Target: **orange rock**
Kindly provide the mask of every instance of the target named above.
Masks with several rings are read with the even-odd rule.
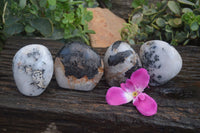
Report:
[[[113,43],[116,41],[121,40],[120,31],[123,26],[123,23],[125,23],[125,20],[119,17],[114,14],[109,10],[107,9],[103,9],[98,7],[96,8],[88,8],[88,10],[93,12],[93,19],[88,23],[89,29],[95,30],[96,34],[90,34],[90,39],[92,47],[104,47],[102,48],[108,47]]]

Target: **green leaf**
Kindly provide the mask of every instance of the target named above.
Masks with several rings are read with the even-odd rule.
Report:
[[[86,30],[85,32],[89,34],[95,34],[95,31],[91,30]]]
[[[70,3],[68,4],[72,5],[76,5],[83,4],[83,1],[70,1]]]
[[[180,15],[180,8],[178,4],[174,1],[168,1],[168,4],[167,4],[169,8],[174,14],[179,15]]]
[[[188,40],[184,41],[183,45],[185,46],[185,45],[189,43],[190,39],[186,39]]]
[[[178,45],[177,40],[173,39],[172,40],[170,43],[172,45],[176,45],[177,46]]]
[[[186,40],[187,38],[187,33],[185,32],[176,32],[175,37],[176,42],[180,43]]]
[[[198,15],[195,17],[195,21],[200,25],[200,15]]]
[[[47,0],[40,0],[39,3],[40,7],[46,7],[47,3]]]
[[[198,6],[200,6],[199,0],[196,0],[196,1],[195,5]]]
[[[31,22],[30,20],[30,25],[39,31],[42,35],[46,37],[51,35],[53,32],[53,25],[51,21],[49,19],[45,18],[39,18],[35,19],[34,18]]]
[[[167,4],[167,1],[165,0],[163,0],[156,3],[156,5],[158,10],[161,10],[165,8]]]
[[[165,26],[165,31],[169,33],[172,33],[172,27],[171,27],[168,25]]]
[[[200,15],[200,5],[199,8],[194,9],[193,12],[194,14],[199,15]]]
[[[56,5],[49,5],[49,9],[51,10],[55,10],[56,9]]]
[[[150,34],[153,33],[154,29],[152,26],[146,25],[145,28],[146,33]]]
[[[195,16],[193,12],[188,12],[184,14],[183,14],[181,18],[183,19],[181,20],[187,24],[191,24],[195,18]]]
[[[193,10],[189,8],[183,8],[182,11],[183,13],[192,12],[193,12]]]
[[[21,33],[24,29],[24,26],[23,25],[19,23],[17,23],[7,26],[4,27],[4,31],[7,35],[11,36],[15,34]]]
[[[38,6],[38,1],[36,0],[30,0],[30,1],[32,4],[33,5],[37,7],[38,9],[39,4]]]
[[[173,22],[176,26],[177,27],[181,26],[182,22],[181,18],[177,18],[173,19]]]
[[[163,33],[165,34],[166,41],[171,41],[172,37],[172,32],[167,32]]]
[[[135,8],[136,8],[140,6],[147,5],[148,3],[148,1],[146,0],[134,0],[132,3],[132,7]]]
[[[54,6],[56,5],[56,0],[47,0],[49,4],[49,5]]]
[[[163,40],[162,39],[161,32],[159,31],[158,30],[155,34],[155,39]]]
[[[25,26],[25,30],[27,33],[31,33],[35,31],[35,28],[31,27],[33,26],[27,25]]]
[[[197,31],[199,28],[199,26],[197,22],[195,21],[191,23],[190,28],[192,31]]]
[[[23,9],[26,5],[26,0],[20,0],[19,3],[20,8],[22,8]]]
[[[54,28],[54,30],[51,36],[47,37],[55,40],[58,40],[64,38],[64,31],[61,29]]]
[[[70,0],[68,0],[56,0],[60,2],[66,2]]]
[[[60,21],[62,18],[63,17],[61,13],[59,12],[54,12],[54,17],[55,21],[60,22]]]
[[[8,26],[18,22],[20,19],[20,17],[16,16],[15,16],[10,15],[6,17],[5,20],[5,25]]]
[[[157,18],[156,23],[159,27],[164,27],[166,25],[166,21],[162,18]]]
[[[177,28],[181,26],[181,23],[182,21],[174,19],[170,19],[168,22],[170,26],[174,27],[172,28]]]
[[[129,44],[134,45],[135,45],[135,41],[132,39],[130,39],[129,42]]]
[[[179,3],[188,5],[192,6],[196,5],[192,2],[187,0],[177,0]]]
[[[31,7],[29,11],[30,13],[37,16],[38,15],[39,7],[35,5],[31,5]]]
[[[196,39],[198,37],[196,33],[196,31],[192,31],[190,34],[190,38],[192,39]]]
[[[71,23],[73,23],[75,20],[75,16],[74,12],[70,12],[72,13],[65,13],[63,14],[64,18],[62,21],[64,24]]]
[[[82,6],[84,5],[79,5],[77,11],[76,10],[77,19],[79,20],[80,24],[84,25],[88,23],[87,22],[91,21],[93,17],[93,13],[91,11],[87,11],[87,9]]]
[[[94,1],[90,2],[89,1],[87,7],[91,8],[98,7],[99,6],[98,2]]]
[[[93,12],[89,11],[85,11],[86,13],[84,19],[88,22],[92,20],[93,18]]]
[[[148,10],[144,10],[143,14],[147,16],[153,15],[154,14],[158,12],[154,9],[146,9]]]
[[[148,34],[144,33],[141,33],[137,35],[138,40],[143,41],[141,40],[146,40],[148,38]]]

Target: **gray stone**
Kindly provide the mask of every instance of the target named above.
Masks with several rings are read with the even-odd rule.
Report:
[[[111,86],[118,86],[121,84],[119,83],[125,82],[127,78],[130,78],[131,74],[142,66],[139,57],[135,52],[130,46],[128,43],[120,41],[116,41],[118,42],[113,43],[107,50],[105,54],[104,60],[105,70],[105,76],[107,83]]]
[[[157,86],[165,84],[167,82],[176,76],[180,71],[182,67],[182,59],[180,55],[177,50],[166,42],[158,40],[151,40],[153,41],[149,41],[143,44],[140,49],[140,58],[144,68],[149,72],[150,76],[150,85],[153,86]]]
[[[47,48],[45,46],[37,44],[32,44],[24,47],[19,50],[15,55],[13,59],[13,73],[14,79],[18,89],[23,95],[30,96],[37,96],[44,92],[46,88],[50,82],[51,79],[53,74],[53,60],[51,54]]]
[[[55,60],[55,74],[58,85],[63,88],[70,89],[85,91],[89,91],[93,89],[97,84],[100,80],[103,74],[103,70],[104,66],[103,67],[103,62],[98,54],[93,51],[90,47],[83,43],[77,42],[69,42],[59,51]]]

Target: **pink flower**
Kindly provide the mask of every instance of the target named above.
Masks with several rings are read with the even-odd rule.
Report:
[[[151,116],[157,113],[157,104],[155,101],[155,100],[145,93],[142,93],[144,90],[148,85],[150,77],[146,69],[142,68],[134,72],[129,79],[126,80],[126,83],[121,83],[121,88],[119,87],[112,87],[108,89],[106,96],[106,100],[109,105],[120,105],[128,103],[132,101],[133,101],[133,105],[136,106],[136,107],[140,113],[146,116]]]

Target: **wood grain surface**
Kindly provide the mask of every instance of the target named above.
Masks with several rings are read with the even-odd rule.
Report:
[[[62,89],[57,84],[54,76],[46,90],[43,94],[37,97],[26,97],[19,93],[15,84],[12,73],[12,59],[18,49],[28,44],[42,44],[48,47],[55,60],[55,55],[64,44],[60,42],[45,39],[19,38],[15,37],[8,40],[3,51],[0,52],[0,132],[5,133],[3,132],[36,133],[50,133],[93,132],[109,132],[113,133],[118,132],[169,132],[200,132],[200,47],[194,46],[180,46],[175,48],[180,52],[183,59],[183,67],[180,73],[175,78],[164,85],[159,87],[151,87],[144,91],[158,102],[158,111],[156,115],[151,117],[142,116],[131,103],[126,104],[122,106],[111,106],[106,103],[105,98],[106,91],[109,87],[106,82],[104,76],[94,90],[86,92]],[[106,49],[95,49],[101,56],[102,59]],[[139,45],[133,48],[138,52]]]

